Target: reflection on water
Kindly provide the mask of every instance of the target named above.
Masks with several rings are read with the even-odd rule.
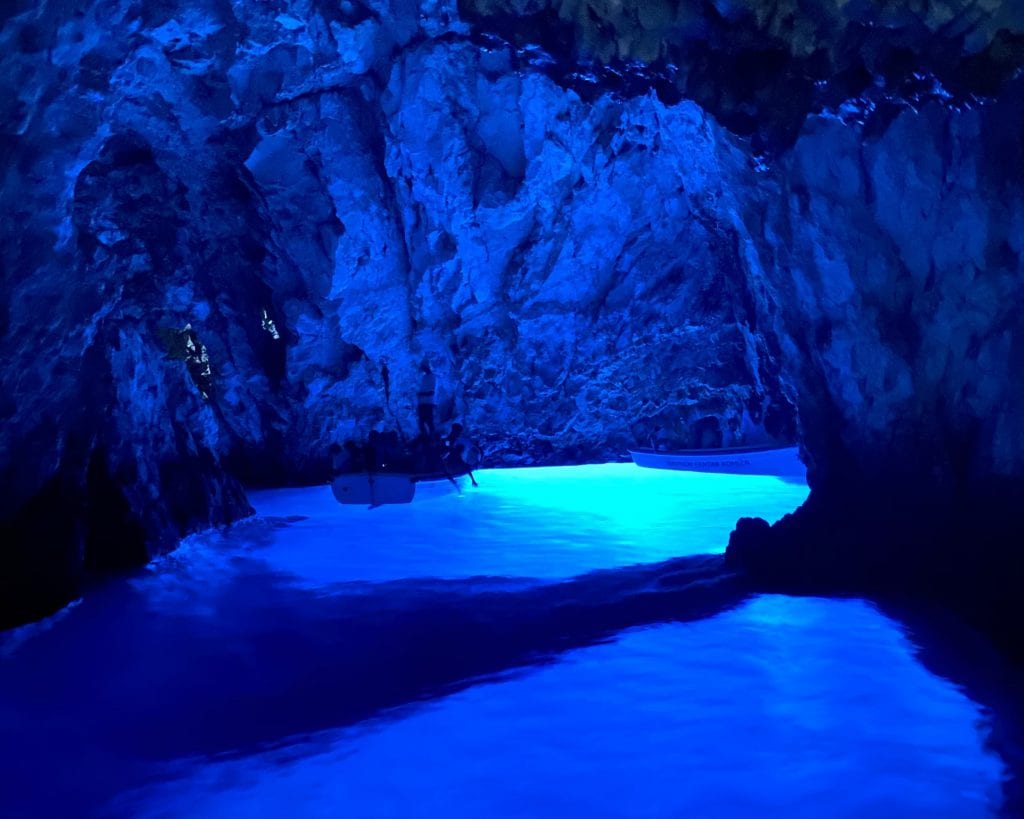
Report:
[[[402,816],[787,815],[990,815],[998,806],[1001,762],[983,748],[982,710],[948,682],[922,669],[900,627],[865,602],[745,596],[740,583],[724,578],[718,558],[689,558],[664,566],[618,569],[562,580],[587,571],[722,549],[737,515],[755,513],[774,519],[801,501],[807,489],[768,478],[660,473],[616,466],[486,472],[479,492],[372,510],[334,505],[327,487],[259,494],[253,501],[264,518],[197,539],[138,575],[108,582],[58,618],[5,635],[0,642],[0,811],[9,815]]]
[[[977,707],[947,683],[925,672],[911,657],[909,645],[893,625],[864,602],[762,597],[735,611],[695,623],[656,626],[628,631],[611,643],[570,652],[553,666],[479,685],[422,708],[402,711],[353,729],[325,733],[255,757],[182,768],[183,780],[126,799],[117,806],[133,814],[175,816],[191,812],[207,816],[257,815],[462,816],[983,816],[997,805],[1000,763],[980,749]]]

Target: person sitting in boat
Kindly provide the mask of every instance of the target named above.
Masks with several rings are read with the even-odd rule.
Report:
[[[344,472],[346,463],[345,454],[341,446],[337,442],[333,442],[329,448],[330,474],[331,479]]]
[[[412,454],[414,459],[416,472],[423,474],[434,474],[439,477],[443,475],[459,490],[458,484],[451,470],[455,466],[447,460],[449,454],[446,447],[446,441],[438,431],[431,435],[420,435],[414,440]]]
[[[723,444],[723,436],[719,421],[716,416],[706,416],[699,419],[692,425],[691,432],[693,440],[692,448],[703,449],[721,448]]]
[[[375,430],[370,433],[370,442],[375,460],[375,464],[380,471],[389,472],[398,472],[409,471],[409,460],[405,449],[400,440],[397,432],[393,431],[382,432]]]
[[[474,487],[478,485],[471,471],[480,461],[480,449],[463,434],[463,426],[458,423],[454,423],[445,442],[446,453],[445,457],[448,468],[452,473],[467,473]]]
[[[650,439],[650,448],[654,450],[665,449],[669,449],[669,441],[666,434],[665,428],[660,424],[655,426]]]
[[[763,423],[760,410],[756,408],[751,412],[745,407],[740,418],[739,429],[741,437],[745,445],[760,445],[772,443],[773,439],[767,432]]]
[[[411,455],[414,463],[414,471],[421,473],[443,472],[444,442],[438,432],[433,435],[420,435],[415,438],[412,443]]]
[[[400,431],[388,430],[382,434],[384,445],[389,453],[388,458],[395,471],[402,472],[415,472],[413,453],[408,442],[402,437]]]
[[[722,446],[727,448],[732,447],[738,447],[744,445],[744,439],[740,429],[740,419],[734,415],[728,418],[722,438]]]
[[[471,467],[476,467],[481,459],[482,453],[478,445],[477,445],[465,435],[464,428],[460,423],[456,422],[452,426],[449,434],[445,441],[446,450],[451,451],[456,444],[461,444],[463,448],[463,460]]]
[[[344,448],[335,442],[328,448],[331,462],[331,474],[332,480],[336,475],[361,471],[363,464],[363,453],[354,440],[345,440]]]
[[[400,447],[397,451],[391,446],[388,438],[378,430],[372,430],[365,445],[361,448],[363,456],[363,470],[370,474],[392,472],[401,472],[404,468],[404,451]]]
[[[452,476],[462,474],[468,475],[474,487],[478,486],[470,467],[465,458],[465,448],[464,444],[460,442],[456,442],[449,451],[446,456],[445,462],[447,466],[446,474],[450,480],[454,480]]]

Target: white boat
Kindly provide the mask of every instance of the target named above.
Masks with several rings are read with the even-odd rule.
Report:
[[[635,464],[641,467],[715,473],[766,475],[785,477],[805,477],[806,467],[800,459],[798,447],[790,445],[758,445],[723,448],[675,450],[660,450],[645,448],[630,449],[629,453]]]
[[[354,504],[374,506],[385,504],[400,504],[412,502],[418,490],[421,498],[428,498],[454,491],[461,491],[462,476],[454,476],[452,480],[441,473],[420,474],[408,473],[373,473],[362,472],[340,474],[334,478],[331,485],[334,496],[341,504]]]

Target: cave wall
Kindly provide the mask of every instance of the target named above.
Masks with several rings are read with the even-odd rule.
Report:
[[[745,213],[751,276],[764,284],[762,301],[782,342],[784,370],[798,405],[812,491],[805,506],[770,527],[763,521],[741,520],[728,545],[730,563],[760,579],[766,588],[789,592],[874,594],[885,598],[920,597],[953,608],[1016,655],[1024,658],[1020,603],[1024,589],[1024,531],[1019,512],[1024,502],[1024,382],[1020,368],[1024,331],[1021,229],[1024,218],[1024,88],[1018,78],[992,103],[956,111],[936,103],[897,114],[883,131],[850,128],[832,116],[811,117],[755,211]]]
[[[958,111],[934,103],[898,114],[881,133],[869,133],[828,115],[810,118],[790,153],[777,165],[757,207],[743,213],[751,276],[766,285],[764,305],[777,304],[775,327],[785,341],[787,372],[799,394],[807,450],[826,456],[817,460],[822,479],[841,484],[886,480],[897,486],[908,480],[925,485],[927,492],[947,491],[984,477],[1020,477],[1024,472],[1024,423],[1019,363],[1024,341],[1024,279],[1021,275],[1021,228],[1024,223],[1024,87],[1017,80],[997,103]]]
[[[0,328],[6,360],[0,371],[3,623],[39,614],[69,598],[86,569],[136,565],[189,531],[250,513],[241,484],[321,481],[327,443],[393,424],[412,434],[417,366],[426,358],[439,375],[440,416],[472,428],[494,465],[613,459],[661,426],[682,443],[693,420],[711,414],[726,423],[747,407],[769,408],[771,432],[800,435],[818,496],[831,486],[920,483],[922,497],[992,477],[1021,477],[1020,377],[1020,197],[1022,20],[1007,4],[936,3],[907,11],[893,5],[826,2],[632,4],[391,2],[21,2],[0,17],[0,152],[3,156]],[[390,371],[391,399],[385,402],[382,364]]]
[[[500,464],[619,457],[624,447],[659,423],[683,433],[694,413],[735,414],[753,396],[780,395],[774,374],[763,375],[735,246],[712,228],[717,141],[703,134],[707,118],[691,106],[669,109],[649,98],[606,102],[579,111],[577,98],[541,75],[508,77],[508,57],[463,43],[427,43],[397,57],[378,109],[334,92],[285,110],[279,129],[261,139],[248,163],[275,213],[296,213],[295,253],[310,247],[307,203],[320,177],[326,177],[330,204],[342,225],[316,298],[300,297],[285,305],[286,324],[304,335],[289,351],[289,379],[309,387],[298,424],[301,438],[321,447],[334,435],[348,436],[376,421],[412,432],[417,363],[427,358],[439,376],[440,417],[461,419],[481,438],[492,459]],[[393,400],[386,409],[380,366],[388,361]],[[303,153],[315,153],[317,170],[300,171]],[[320,124],[295,139],[303,117]],[[665,124],[680,138],[663,142]]]

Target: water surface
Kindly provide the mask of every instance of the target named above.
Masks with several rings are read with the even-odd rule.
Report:
[[[923,668],[902,628],[865,601],[735,595],[710,604],[705,620],[659,596],[656,569],[621,567],[722,551],[737,517],[748,513],[774,520],[804,500],[807,487],[766,477],[672,473],[611,466],[483,471],[478,489],[375,510],[337,505],[326,487],[256,493],[258,519],[195,538],[138,574],[105,582],[55,618],[0,636],[0,812],[10,815],[265,816],[987,816],[997,812],[1003,765],[985,746],[988,715],[953,684]]]

